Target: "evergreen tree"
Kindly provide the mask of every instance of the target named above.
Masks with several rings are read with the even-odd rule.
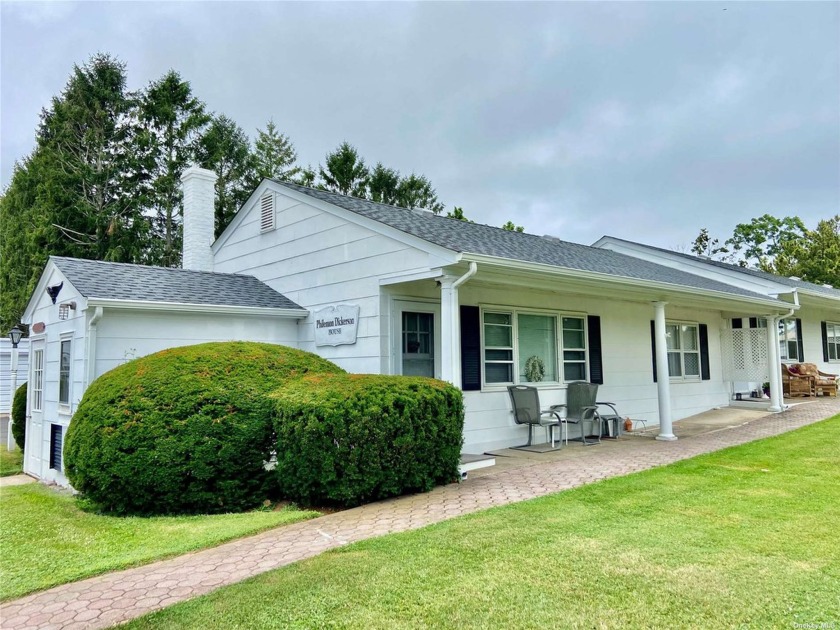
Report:
[[[775,259],[775,273],[786,276],[795,276],[816,284],[829,284],[836,288],[840,288],[840,214],[832,218],[819,221],[815,230],[806,230],[804,238],[785,241]]]
[[[503,225],[501,226],[503,230],[509,231],[520,232],[524,232],[524,227],[515,225],[512,221],[508,221]]]
[[[367,189],[369,172],[367,167],[355,148],[345,141],[334,151],[326,155],[325,166],[319,167],[319,171],[321,180],[320,187],[326,190],[346,195],[351,195],[362,198],[367,198]]]
[[[425,176],[413,174],[400,180],[397,192],[397,205],[410,209],[419,208],[429,210],[438,215],[444,209],[444,205],[438,201],[436,193],[430,182]]]
[[[463,208],[455,206],[451,212],[447,212],[447,218],[451,218],[456,219],[461,221],[474,223],[466,217],[464,213]]]
[[[171,70],[159,80],[150,84],[142,97],[140,116],[150,148],[150,187],[147,202],[155,214],[155,233],[162,240],[153,244],[149,262],[166,266],[177,266],[180,262],[180,226],[182,214],[182,197],[180,177],[186,167],[195,160],[197,142],[210,120],[203,103],[192,94],[190,84],[182,79],[178,73]]]
[[[213,170],[217,176],[215,187],[215,237],[220,235],[241,206],[251,193],[254,179],[254,164],[249,141],[244,131],[231,119],[224,115],[215,117],[198,143],[197,158],[202,167]]]
[[[372,201],[385,204],[394,205],[398,202],[398,195],[400,180],[399,172],[385,167],[379,162],[371,173],[368,182],[369,195]]]
[[[254,162],[253,175],[250,182],[250,188],[255,188],[262,180],[267,178],[277,180],[294,181],[299,178],[303,169],[296,166],[297,154],[289,138],[285,135],[278,132],[273,120],[269,120],[265,130],[258,130],[253,153]]]

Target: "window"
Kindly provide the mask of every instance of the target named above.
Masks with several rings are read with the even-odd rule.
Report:
[[[554,383],[587,379],[586,318],[553,314],[522,312],[498,312],[489,310],[483,312],[483,353],[484,381],[487,385],[543,382]]]
[[[829,361],[840,361],[840,323],[825,322],[825,327],[828,358]]]
[[[43,404],[43,375],[44,365],[43,356],[44,352],[43,349],[38,349],[33,352],[32,367],[32,411],[41,411]]]
[[[799,360],[799,345],[796,319],[783,319],[779,321],[779,335],[780,355],[781,361],[791,361],[795,362]]]
[[[50,455],[49,468],[60,471],[62,470],[63,429],[62,425],[51,424],[50,439]]]
[[[59,403],[65,405],[69,405],[70,399],[70,364],[71,340],[62,340],[60,344],[59,386]]]
[[[683,323],[666,323],[666,335],[668,359],[669,375],[672,379],[678,379],[689,380],[700,379],[700,355],[698,329],[697,324]]]

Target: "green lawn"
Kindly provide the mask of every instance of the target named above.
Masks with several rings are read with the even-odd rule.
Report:
[[[209,516],[130,518],[103,516],[78,510],[74,497],[39,484],[2,488],[0,501],[0,600],[15,598],[30,592],[77,580],[108,571],[132,566],[210,546],[235,538],[314,516],[318,513],[289,509]]]
[[[22,462],[23,454],[20,448],[10,452],[5,445],[0,445],[0,477],[8,476],[18,474],[22,472]]]
[[[361,542],[255,578],[133,621],[129,628],[366,628],[703,628],[790,628],[797,624],[840,621],[840,416],[789,434],[626,477],[614,479],[540,499],[486,511],[414,531]]]

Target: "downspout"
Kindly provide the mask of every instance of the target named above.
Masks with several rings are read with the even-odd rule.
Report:
[[[95,378],[96,344],[97,340],[97,326],[104,314],[104,310],[102,306],[97,306],[88,324],[87,343],[87,371],[85,385],[85,390]]]
[[[796,308],[791,308],[786,314],[771,314],[766,316],[768,324],[768,354],[770,386],[770,391],[771,403],[768,410],[772,412],[780,412],[784,410],[783,396],[781,378],[781,362],[779,354],[778,331],[778,321],[789,317],[794,314]],[[793,289],[793,294],[795,307],[799,306],[797,289]]]
[[[441,298],[442,340],[441,349],[443,358],[441,378],[460,388],[461,381],[460,326],[458,288],[477,273],[477,263],[472,261],[466,273],[456,279],[451,276],[445,276],[440,280],[441,290]]]

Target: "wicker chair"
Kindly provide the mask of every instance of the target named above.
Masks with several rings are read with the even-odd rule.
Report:
[[[806,376],[811,378],[814,395],[830,396],[837,397],[837,375],[820,371],[816,365],[812,363],[800,363],[797,367],[800,375]]]
[[[807,374],[800,373],[799,366],[795,364],[790,366],[785,364],[781,364],[783,396],[788,397],[808,397],[816,395],[814,382],[814,378]]]

